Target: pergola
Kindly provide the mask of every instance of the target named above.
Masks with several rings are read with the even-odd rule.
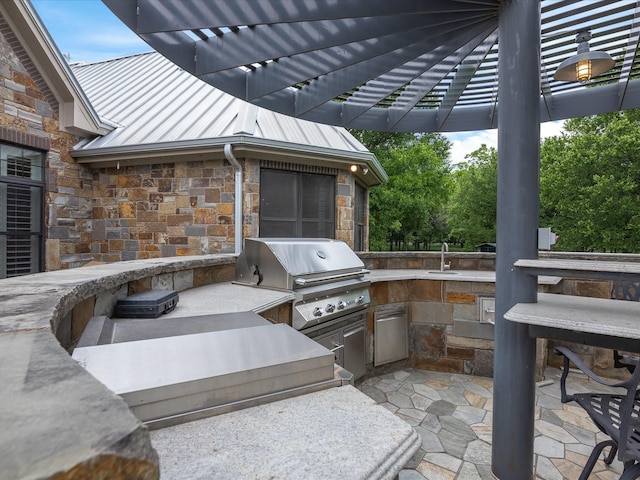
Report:
[[[537,279],[512,267],[517,259],[536,259],[539,209],[539,138],[541,122],[640,107],[639,59],[638,55],[640,2],[629,0],[332,0],[103,0],[110,9],[148,44],[187,71],[218,88],[254,104],[299,118],[353,128],[386,131],[439,132],[498,128],[498,179],[494,412],[492,469],[499,478],[523,480],[532,477],[535,386],[535,340],[528,335],[527,326],[506,321],[503,316],[514,304],[537,302]],[[556,81],[553,76],[561,62],[576,53],[576,34],[589,30],[592,50],[606,51],[615,61],[614,67],[600,76],[581,82]]]

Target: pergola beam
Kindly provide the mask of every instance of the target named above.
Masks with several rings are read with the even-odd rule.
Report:
[[[433,14],[453,12],[483,12],[494,10],[498,1],[478,2],[460,2],[453,6],[450,0],[431,0],[427,2],[375,0],[367,0],[365,9],[360,2],[346,1],[328,2],[320,4],[315,0],[239,0],[216,2],[213,8],[209,2],[198,0],[167,1],[163,0],[137,0],[138,13],[135,31],[139,34],[166,31],[180,31],[192,28],[205,29],[214,26],[251,26],[261,24],[280,24],[368,17],[409,16],[419,14]],[[119,0],[106,2],[111,9]]]

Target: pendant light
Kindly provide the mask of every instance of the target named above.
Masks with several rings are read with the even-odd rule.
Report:
[[[615,63],[611,56],[607,52],[589,51],[589,40],[592,38],[589,29],[578,31],[576,38],[576,43],[578,43],[577,54],[563,61],[554,75],[554,80],[567,81],[574,81],[585,82],[604,73],[612,68]]]

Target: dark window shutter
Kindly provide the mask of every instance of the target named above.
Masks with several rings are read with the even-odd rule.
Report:
[[[312,237],[335,238],[335,177],[331,175],[313,174],[283,170],[275,170],[262,168],[261,172],[260,189],[260,237]]]
[[[42,180],[43,153],[9,145],[0,144],[0,279],[38,272],[42,270],[43,204],[44,186]]]

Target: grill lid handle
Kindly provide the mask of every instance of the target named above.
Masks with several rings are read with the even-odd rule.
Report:
[[[325,283],[342,279],[353,278],[362,276],[362,275],[370,273],[370,270],[363,269],[357,272],[352,272],[321,277],[308,279],[302,278],[295,278],[294,283],[300,286],[304,286],[316,284]]]

